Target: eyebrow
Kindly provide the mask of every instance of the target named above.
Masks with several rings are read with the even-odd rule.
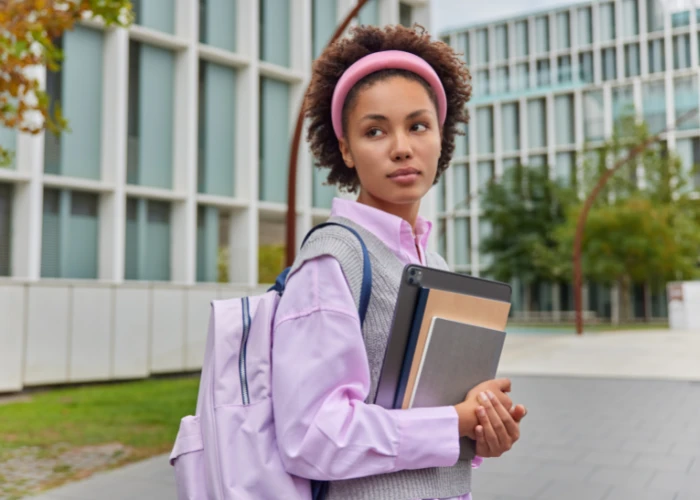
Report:
[[[360,120],[369,120],[386,121],[389,119],[385,116],[380,114],[367,114]],[[425,109],[420,109],[410,113],[406,118],[407,120],[413,119],[425,113],[429,113],[429,110]]]

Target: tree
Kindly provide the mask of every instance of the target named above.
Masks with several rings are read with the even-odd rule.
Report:
[[[68,123],[61,113],[60,105],[53,106],[54,112],[50,113],[49,96],[40,88],[38,80],[27,71],[34,66],[45,66],[52,71],[58,71],[63,56],[62,51],[54,43],[66,30],[72,30],[76,22],[90,18],[108,25],[128,26],[133,20],[130,0],[0,0],[0,125],[35,135],[46,127],[57,135],[68,127]],[[0,166],[9,164],[13,153],[0,147]]]
[[[583,235],[582,250],[582,270],[585,278],[598,283],[619,285],[620,319],[625,320],[631,318],[630,301],[632,285],[639,284],[661,286],[671,279],[682,279],[696,275],[700,243],[698,204],[690,196],[690,176],[682,167],[680,159],[661,143],[645,148],[635,160],[615,171],[591,207]],[[603,174],[630,151],[652,140],[646,124],[637,122],[634,117],[628,116],[621,119],[612,137],[601,147],[587,152],[583,167],[582,193],[590,193]],[[582,204],[569,211],[566,225],[556,232],[562,257],[571,252]]]
[[[497,280],[508,282],[517,277],[528,287],[536,282],[557,282],[567,278],[569,270],[568,260],[558,258],[559,245],[553,230],[566,220],[567,209],[575,195],[571,189],[556,183],[550,176],[546,167],[517,165],[507,170],[499,182],[490,183],[482,196],[481,205],[483,209],[482,219],[489,222],[492,230],[482,243],[480,251],[491,256],[490,263],[485,273]],[[526,303],[525,307],[529,309],[531,304]],[[529,302],[529,293],[525,300]]]

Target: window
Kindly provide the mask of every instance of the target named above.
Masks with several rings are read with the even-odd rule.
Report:
[[[208,62],[200,61],[200,82],[199,131],[198,192],[224,196],[234,196],[235,132],[235,117],[236,71],[232,68]]]
[[[488,95],[491,93],[490,84],[489,70],[481,70],[477,72],[476,79],[476,83],[474,89],[476,93],[482,96]]]
[[[620,119],[626,116],[634,116],[635,110],[633,88],[632,84],[619,87],[614,87],[612,90],[612,116],[614,125],[617,125]]]
[[[558,59],[558,79],[559,83],[568,83],[572,81],[571,56],[560,56]]]
[[[0,168],[14,168],[15,164],[15,157],[17,146],[17,133],[15,129],[7,128],[0,124],[0,147],[4,148],[10,155],[10,164],[0,164]]]
[[[508,43],[508,30],[507,25],[500,25],[495,28],[495,57],[496,61],[503,61],[507,60],[509,56]]]
[[[691,64],[690,37],[689,33],[684,35],[678,35],[673,37],[674,53],[674,69],[680,69],[689,68]]]
[[[587,140],[602,140],[604,137],[604,118],[603,95],[602,91],[594,91],[584,92],[583,97],[584,125],[584,135]]]
[[[466,266],[471,263],[470,228],[470,219],[466,217],[461,217],[456,219],[455,218],[454,226],[455,236],[454,234],[455,253],[455,264],[458,266]]]
[[[514,103],[503,104],[501,114],[502,134],[503,151],[508,152],[516,151],[520,149],[520,132],[519,109],[519,104],[515,101]]]
[[[487,190],[489,183],[495,178],[494,163],[491,161],[480,161],[477,166],[478,186],[479,192],[483,193]]]
[[[632,37],[639,34],[638,0],[622,0],[622,22],[621,24],[622,36],[627,37]]]
[[[453,181],[453,207],[448,207],[448,211],[457,210],[466,210],[470,208],[466,202],[469,198],[470,193],[469,172],[469,164],[454,164]]]
[[[399,6],[399,23],[406,27],[412,27],[412,17],[413,19],[412,11],[412,7],[400,1]]]
[[[9,276],[11,272],[12,220],[13,184],[0,183],[0,276]]]
[[[569,187],[575,184],[576,176],[576,170],[574,158],[574,153],[570,152],[556,154],[556,165],[555,172],[557,181],[564,186]]]
[[[469,126],[464,124],[459,124],[458,128],[463,131],[466,135],[459,135],[455,136],[455,149],[453,157],[454,158],[464,157],[469,155],[469,139],[468,135],[469,131]]]
[[[665,90],[665,84],[664,80],[659,80],[655,81],[642,83],[642,101],[644,110],[643,115],[651,133],[654,134],[662,131],[666,126],[666,113]]]
[[[291,28],[290,13],[290,0],[260,0],[259,12],[260,20],[260,54],[263,61],[283,66],[290,66]],[[360,14],[361,19],[365,9],[371,10],[373,6],[376,10],[376,0],[371,0],[365,6]]]
[[[60,103],[62,113],[69,119],[69,129],[59,136],[46,132],[44,163],[45,173],[98,180],[101,176],[101,153],[103,62],[103,32],[78,25],[73,31],[67,31],[58,44],[65,54],[61,70],[57,72],[47,71],[47,91],[52,101],[52,113],[56,103]]]
[[[692,189],[700,190],[700,138],[678,139],[676,145],[676,151],[681,160],[683,170],[687,173],[690,184],[689,188]]]
[[[289,141],[289,114],[290,106],[289,85],[283,82],[267,78],[261,78],[260,99],[260,188],[259,196],[261,200],[282,203],[287,203],[287,183],[288,173],[286,168],[279,168],[288,163]]]
[[[665,67],[664,39],[658,39],[649,42],[649,48],[648,52],[649,58],[649,73],[663,72]]]
[[[536,99],[528,102],[528,125],[529,147],[532,148],[541,148],[546,147],[547,143],[546,120],[546,103],[545,99]]]
[[[477,140],[478,138],[477,150],[478,154],[488,154],[493,153],[494,149],[493,138],[493,107],[483,107],[477,109]]]
[[[549,37],[549,20],[547,16],[542,16],[535,19],[535,28],[536,50],[536,54],[542,54],[547,52],[550,50]]]
[[[615,28],[615,16],[614,5],[611,1],[611,3],[600,4],[600,34],[601,42],[604,42],[614,40],[616,35]]]
[[[501,67],[496,69],[496,74],[494,84],[494,93],[498,94],[508,92],[509,88],[509,71],[508,67]]]
[[[44,196],[42,228],[41,277],[54,278],[97,279],[98,259],[98,235],[99,225],[98,214],[99,196],[93,193],[45,188]]]
[[[663,4],[662,0],[645,0],[647,3],[647,30],[649,33],[664,30],[664,17],[665,7]]]
[[[169,203],[158,201],[128,197],[127,202],[126,234],[125,243],[125,279],[133,280],[168,281],[171,275],[171,238],[170,217],[171,207]]]
[[[446,224],[446,220],[443,218],[439,218],[437,226],[438,236],[437,234],[438,253],[442,256],[447,256],[447,237],[446,233],[447,231]]]
[[[174,3],[170,0],[131,0],[136,23],[142,26],[167,33],[174,34],[175,18],[175,8]]]
[[[631,77],[638,76],[641,74],[640,67],[640,59],[639,44],[634,43],[625,45],[624,49],[625,53],[625,77]]]
[[[219,48],[230,51],[235,51],[237,46],[236,40],[237,30],[236,31],[237,0],[199,0],[200,10],[200,42]]]
[[[516,49],[516,57],[524,57],[529,55],[529,34],[528,25],[527,21],[520,21],[515,24],[515,31],[516,41],[515,45]]]
[[[602,77],[603,81],[613,80],[617,78],[616,53],[616,49],[614,48],[603,49],[602,54],[603,72]]]
[[[579,66],[580,78],[583,83],[593,83],[594,79],[593,55],[592,52],[584,52],[579,54]]]
[[[358,17],[359,24],[364,25],[379,25],[379,4],[378,0],[369,0],[361,10]]]
[[[492,232],[492,227],[490,222],[484,218],[480,218],[478,227],[479,231],[479,243],[481,247],[487,239],[491,236]],[[484,253],[480,253],[480,265],[482,271],[493,262],[493,257],[488,254]]]
[[[592,30],[592,12],[591,7],[585,7],[583,8],[579,8],[577,13],[578,23],[578,39],[579,45],[584,46],[590,45],[593,41]]]
[[[463,54],[463,58],[464,62],[468,65],[470,64],[470,39],[468,33],[464,33],[457,36],[457,40],[458,46],[457,51]]]
[[[557,49],[561,50],[570,48],[571,44],[570,35],[570,17],[569,12],[563,12],[557,14],[556,18],[557,22],[557,36],[556,34],[557,42]]]
[[[489,61],[489,44],[488,33],[487,28],[476,30],[477,64],[487,64]]]
[[[228,276],[220,275],[218,264],[219,258],[226,259],[227,235],[230,220],[228,214],[213,206],[198,206],[197,213],[197,281],[202,282],[228,281]]]
[[[671,20],[672,28],[678,28],[685,27],[690,25],[690,11],[683,11],[681,12],[675,12],[671,14]]]
[[[173,180],[172,168],[173,160],[173,127],[168,125],[174,122],[174,94],[175,56],[170,50],[131,41],[129,49],[128,116],[127,183],[162,188],[171,188]]]
[[[546,86],[550,84],[551,74],[550,67],[550,63],[549,59],[543,59],[537,61],[537,66],[538,86]]]
[[[513,90],[521,90],[528,89],[530,85],[529,80],[529,63],[522,63],[515,66],[516,74],[514,80],[514,85]]]
[[[573,95],[561,95],[555,97],[555,115],[556,137],[557,145],[568,145],[574,143],[574,104]]]
[[[679,77],[674,79],[674,94],[676,121],[687,115],[693,110],[700,108],[700,100],[698,96],[698,77],[695,75]],[[678,130],[691,130],[700,128],[700,118],[696,113],[695,116],[684,121],[678,125]]]
[[[437,204],[437,211],[441,214],[447,212],[446,188],[446,184],[445,175],[443,174],[440,178],[437,184],[434,186]]]

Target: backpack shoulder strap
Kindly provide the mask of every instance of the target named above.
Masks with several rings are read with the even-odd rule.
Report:
[[[372,285],[372,277],[371,264],[368,250],[360,234],[354,229],[346,225],[335,222],[324,222],[311,229],[307,234],[302,243],[302,247],[311,235],[316,231],[325,227],[332,226],[338,226],[346,229],[352,233],[358,240],[362,249],[363,261],[362,281],[360,293],[359,306],[359,316],[362,325],[366,316],[371,295]],[[275,284],[270,290],[276,290],[279,294],[283,293],[286,281],[291,268],[286,268],[277,278]]]

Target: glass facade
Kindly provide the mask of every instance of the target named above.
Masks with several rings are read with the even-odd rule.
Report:
[[[290,21],[291,7],[291,0],[260,0],[259,6],[260,12],[260,52],[261,60],[270,63],[282,66],[289,66],[291,57],[290,46],[289,42],[291,31]],[[371,12],[372,1],[365,7]]]
[[[11,239],[13,206],[13,193],[14,189],[13,185],[5,183],[0,183],[0,276],[9,276],[11,273]]]

